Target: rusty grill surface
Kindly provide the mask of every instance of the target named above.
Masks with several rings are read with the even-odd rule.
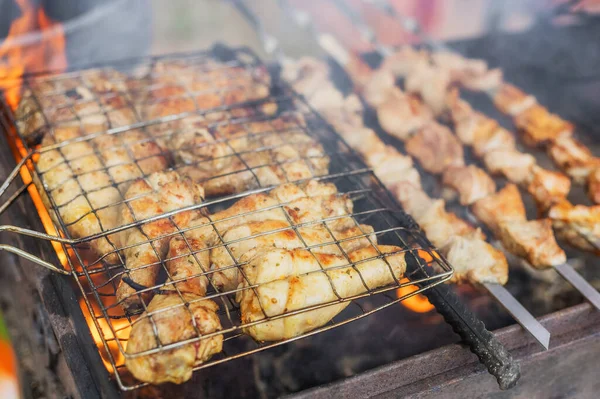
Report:
[[[27,166],[54,216],[55,232],[50,230],[46,233],[11,227],[4,229],[60,243],[66,257],[65,272],[72,275],[104,346],[104,355],[121,389],[130,390],[146,385],[132,378],[124,365],[125,359],[162,352],[223,334],[223,351],[206,362],[196,366],[195,370],[207,367],[336,327],[371,314],[449,279],[453,269],[434,251],[409,217],[400,210],[377,179],[335,132],[288,87],[279,82],[272,82],[266,69],[248,49],[219,49],[176,57],[149,58],[119,65],[57,75],[31,76],[24,79],[24,98],[30,105],[25,113],[16,116],[6,107],[2,121],[10,139],[23,146],[20,166]],[[236,292],[259,289],[262,284],[252,284],[243,273],[244,263],[236,261],[227,268],[237,268],[247,282],[234,290],[220,291],[211,283],[205,296],[198,300],[212,299],[217,302],[222,330],[204,335],[197,330],[194,337],[181,342],[162,344],[156,334],[157,348],[131,355],[125,351],[130,330],[136,321],[153,314],[140,315],[124,311],[115,297],[119,280],[128,276],[122,252],[128,247],[112,243],[111,235],[168,219],[175,230],[135,244],[142,245],[178,235],[184,239],[188,252],[197,259],[200,252],[222,247],[231,255],[230,245],[241,240],[225,241],[210,219],[211,215],[250,195],[267,192],[288,182],[303,183],[312,179],[336,185],[339,197],[350,198],[355,203],[352,213],[296,224],[288,216],[289,226],[281,230],[292,230],[311,253],[316,247],[336,245],[349,263],[326,270],[353,267],[365,288],[362,294],[346,297],[338,295],[329,274],[319,262],[319,269],[307,273],[322,273],[327,277],[337,299],[269,317],[261,307],[264,318],[245,324],[241,321],[239,306],[234,299]],[[225,182],[229,176],[240,176],[246,183],[243,190],[216,191],[199,203],[113,227],[85,236],[73,236],[73,226],[90,219],[100,223],[102,211],[114,207],[131,207],[129,203],[142,197],[124,198],[125,188],[131,182],[149,175],[145,167],[160,156],[168,157],[170,170],[181,171],[192,166],[202,169],[201,163],[227,162],[238,166],[217,175],[195,178],[205,188],[218,179]],[[358,262],[352,262],[342,247],[344,240],[334,238],[329,242],[307,245],[298,229],[320,225],[330,232],[328,224],[349,217],[362,234],[351,239],[366,238],[378,254],[376,258],[387,260],[373,242],[375,236],[379,244],[399,246],[406,255],[408,279],[380,288],[369,288],[357,267]],[[284,341],[258,342],[243,333],[242,328],[345,302],[352,304],[323,326]],[[143,159],[128,151],[129,165],[99,162],[97,169],[86,164],[81,173],[77,163],[106,159],[106,153],[158,141],[173,142],[190,134],[189,127],[209,134],[200,141],[165,154],[155,152]],[[198,250],[191,247],[184,233],[199,227],[214,228],[220,244]],[[188,311],[190,304],[173,281],[162,279],[162,283],[147,287],[131,284],[138,296],[146,293],[177,292]],[[62,183],[73,197],[56,198],[62,187],[48,187],[44,176],[60,168],[67,168],[73,176]],[[205,225],[192,227],[180,226],[172,218],[190,211],[201,211],[209,220]],[[282,160],[277,158],[277,150],[290,146],[299,147],[318,142],[318,151]],[[119,201],[96,205],[89,195],[102,190],[119,193]],[[63,161],[42,171],[37,163],[42,154],[57,153]],[[363,309],[360,298],[376,294],[386,299],[385,304],[374,309]],[[73,220],[66,220],[60,211],[78,201],[86,210]],[[105,239],[113,248],[103,256],[95,256],[90,249],[91,243]],[[310,171],[310,176],[288,177],[286,165],[300,163]],[[104,92],[93,85],[97,76],[105,77],[114,86]],[[395,296],[393,289],[418,284],[419,290],[403,296]],[[188,161],[183,152],[206,149],[201,160]],[[90,191],[86,185],[100,173],[107,183]],[[79,145],[91,152],[70,157],[64,150]],[[122,167],[133,167],[133,179],[119,179]],[[164,263],[171,260],[156,253],[162,274],[170,277]],[[114,137],[114,143],[99,150],[98,142],[107,137]],[[54,135],[58,130],[79,132],[65,139]],[[1,189],[3,193],[18,173],[18,167]],[[319,161],[328,158],[328,169],[319,171]],[[372,225],[374,233],[363,232],[361,224]],[[424,250],[432,260],[427,263],[417,250]],[[268,210],[264,209],[238,214],[234,218]],[[44,86],[46,95],[42,99],[35,93]],[[214,271],[204,269],[200,276],[210,277]],[[284,212],[285,202],[274,206]],[[42,136],[51,141],[39,144]],[[148,306],[142,298],[142,311]],[[127,72],[117,74],[115,67]]]

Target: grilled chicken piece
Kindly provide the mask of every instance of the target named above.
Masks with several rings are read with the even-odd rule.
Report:
[[[436,247],[441,248],[445,247],[453,237],[459,235],[461,236],[473,233],[476,230],[470,225],[452,213],[445,211],[445,204],[444,200],[439,199],[433,201],[432,205],[418,218],[413,215],[418,223],[425,232],[427,237]],[[482,234],[478,231],[477,235]]]
[[[400,203],[406,213],[410,215],[419,223],[422,217],[433,204],[435,200],[429,197],[420,185],[416,185],[409,182],[398,182],[391,188],[395,197]]]
[[[144,121],[154,120],[162,117],[189,112],[215,110],[206,114],[206,118],[213,120],[223,119],[223,113],[214,109],[220,107],[234,105],[265,98],[269,95],[270,87],[270,80],[268,71],[263,68],[255,68],[251,71],[239,66],[230,66],[216,62],[203,62],[194,65],[188,61],[169,60],[157,62],[147,76],[143,79],[132,79],[127,83],[134,98],[134,105]],[[269,113],[275,109],[262,107],[264,112]],[[171,127],[178,126],[176,122]]]
[[[448,95],[446,100],[450,111],[457,135],[462,143],[473,147],[475,153],[478,157],[482,157],[486,154],[492,151],[503,150],[515,150],[515,140],[512,134],[502,127],[493,119],[486,116],[479,112],[473,110],[469,104],[464,100],[460,99],[458,90],[452,90]]]
[[[203,337],[221,330],[221,325],[217,315],[218,305],[214,302],[198,295],[185,293],[181,296],[175,292],[156,295],[149,304],[147,310],[134,324],[127,343],[125,364],[134,377],[141,381],[156,384],[168,382],[180,384],[190,379],[193,367],[206,361],[213,355],[222,351],[223,336],[219,334],[208,337]],[[199,340],[181,345],[171,349],[161,349],[158,353],[134,356],[143,352],[155,349],[162,345],[168,345],[190,340],[195,338]]]
[[[100,132],[112,127],[121,127],[137,122],[138,118],[130,104],[131,99],[127,92],[124,75],[114,70],[108,69],[104,70],[96,69],[81,71],[80,78],[62,77],[58,78],[30,79],[29,83],[23,93],[18,107],[15,111],[15,115],[20,134],[30,143],[38,142],[49,130],[48,124],[58,129],[84,127],[83,135]]]
[[[508,263],[503,253],[488,243],[480,237],[481,233],[478,229],[474,234],[461,236],[459,235],[452,236],[446,247],[442,249],[448,261],[454,268],[454,273],[452,281],[458,283],[462,282],[483,283],[492,283],[504,285],[508,279]]]
[[[526,221],[526,213],[524,204],[520,193],[516,185],[512,184],[508,184],[496,193],[488,196],[474,203],[471,209],[477,219],[483,223],[494,233],[498,234],[500,230],[500,225],[505,222],[508,223]]]
[[[528,95],[513,85],[506,83],[502,83],[494,98],[494,104],[504,113],[514,117],[515,117],[538,103],[534,96]]]
[[[196,128],[189,132],[191,136],[184,136],[178,141],[172,141],[171,146],[177,146],[176,157],[188,165],[177,169],[183,175],[188,176],[203,185],[208,196],[220,196],[283,183],[307,179],[328,173],[329,158],[320,144],[302,130],[306,124],[300,114],[285,116],[269,120],[240,124],[228,124],[217,129],[214,138],[205,130]],[[193,137],[193,142],[188,141]]]
[[[131,182],[150,173],[166,169],[167,161],[161,148],[144,133],[140,131],[129,131],[116,135],[102,135],[92,139],[81,140],[84,133],[80,128],[58,128],[44,137],[37,164],[40,180],[36,177],[35,181],[47,209],[58,209],[58,215],[51,211],[54,221],[60,226],[59,219],[66,225],[69,235],[73,238],[78,239],[105,232],[123,224],[119,217],[119,205],[123,200],[123,193]],[[91,241],[91,246],[95,253],[111,263],[120,261],[115,250],[120,246],[115,236],[108,236]],[[44,150],[45,147],[67,142],[57,149]]]
[[[389,146],[385,146],[384,150],[379,152],[374,152],[367,155],[365,159],[368,166],[372,167],[375,174],[386,186],[390,187],[399,182],[408,182],[418,186],[421,186],[420,174],[413,166],[412,158],[401,154],[395,147]]]
[[[588,195],[593,202],[600,205],[600,167],[591,172],[588,178],[587,183],[587,187]]]
[[[406,151],[411,155],[418,159],[422,167],[429,172],[436,174],[440,174],[450,167],[455,166],[464,166],[464,159],[463,148],[461,144],[448,128],[436,123],[430,123],[422,129],[415,135],[406,142]]]
[[[211,250],[211,267],[213,271],[212,280],[216,287],[225,292],[232,291],[242,282],[243,276],[239,274],[237,266],[242,256],[252,250],[258,248],[278,248],[289,249],[309,247],[311,252],[338,255],[342,256],[354,250],[378,243],[372,226],[362,225],[339,232],[331,232],[322,225],[317,225],[293,229],[289,223],[281,221],[260,221],[234,227],[227,231],[223,236],[224,244]],[[352,240],[353,236],[358,238]],[[339,245],[335,241],[339,241]]]
[[[127,270],[119,284],[116,295],[117,299],[126,311],[132,311],[140,308],[142,299],[145,303],[152,293],[148,291],[138,294],[134,284],[149,288],[155,286],[157,274],[160,267],[161,261],[165,259],[171,234],[188,225],[191,220],[198,217],[199,210],[178,212],[170,217],[166,217],[125,230],[119,233],[119,239],[126,261],[125,266]],[[176,172],[158,172],[151,175],[146,179],[141,179],[131,184],[125,195],[126,202],[121,206],[121,219],[124,224],[136,222],[201,203],[204,195],[202,187],[185,178],[181,178]]]
[[[600,167],[600,159],[594,157],[589,149],[575,138],[569,137],[561,137],[551,143],[548,147],[548,154],[557,166],[571,177],[576,182],[581,184],[585,182],[591,172]]]
[[[534,268],[543,269],[559,265],[566,262],[566,255],[556,242],[552,228],[552,223],[549,218],[530,221],[514,221],[500,223],[499,236],[504,248],[513,254],[526,259]]]
[[[213,333],[222,329],[217,313],[218,307],[215,302],[203,298],[206,294],[208,283],[207,273],[209,264],[209,253],[206,249],[206,242],[197,234],[199,230],[190,230],[182,236],[175,236],[170,241],[166,265],[171,281],[176,284],[166,284],[159,294],[152,299],[146,311],[134,324],[128,340],[127,349],[126,366],[138,380],[155,384],[166,382],[183,383],[191,377],[193,367],[205,362],[213,355],[221,351],[223,335],[215,335],[168,350],[162,350],[156,354],[133,356],[138,353],[154,349],[161,345],[174,344]],[[202,217],[191,223],[203,223],[206,218]]]
[[[452,188],[459,193],[460,201],[461,205],[469,205],[496,192],[496,185],[492,178],[483,170],[473,165],[458,167],[451,167],[444,172],[443,179],[443,184]]]
[[[395,77],[405,78],[411,75],[421,68],[427,67],[429,64],[429,54],[425,51],[421,50],[417,50],[410,46],[404,46],[392,54],[385,57],[382,64],[378,70],[390,71]]]
[[[539,105],[534,105],[516,116],[514,120],[516,126],[523,135],[523,139],[524,143],[532,147],[542,146],[550,143],[562,137],[568,137],[572,135],[574,127],[571,123],[563,120],[555,114],[551,114],[547,109]]]
[[[351,302],[334,303],[328,306],[301,313],[272,320],[265,319],[297,310],[328,303],[362,294],[369,290],[392,284],[400,279],[406,270],[406,263],[401,248],[393,246],[379,246],[360,249],[349,254],[349,259],[355,265],[350,265],[346,257],[327,254],[313,254],[303,249],[286,250],[273,248],[250,252],[244,258],[249,263],[243,267],[248,280],[243,286],[260,285],[254,289],[245,289],[237,293],[236,299],[240,302],[242,322],[246,324],[263,320],[263,322],[252,326],[246,327],[244,331],[258,341],[274,341],[295,337],[324,325],[343,310]],[[386,254],[383,258],[379,258],[380,253]]]
[[[553,205],[562,202],[568,195],[571,185],[571,180],[565,175],[559,172],[550,171],[534,165],[527,188],[528,192],[535,198],[538,208],[541,212],[545,212]]]
[[[481,91],[486,91],[498,88],[502,83],[502,72],[498,69],[489,70],[486,62],[482,60],[466,58],[456,53],[441,51],[431,53],[432,62],[440,69],[447,70],[450,75],[452,81],[458,83],[472,90]]]
[[[487,136],[476,137],[473,144],[473,149],[476,156],[481,157],[485,156],[489,152],[501,150],[506,151],[516,151],[516,146],[514,136],[507,130],[501,127],[498,127]]]
[[[365,85],[361,87],[362,95],[367,104],[376,109],[380,106],[389,101],[390,93],[395,91],[401,94],[405,94],[400,89],[396,87],[395,76],[389,71],[380,69],[375,71],[370,75],[369,79]]]
[[[404,94],[400,89],[396,88],[389,92],[384,103],[380,105],[376,108],[379,123],[384,131],[393,136],[403,141],[408,139],[416,132],[432,121],[432,115],[429,109],[417,98],[409,94]]]
[[[424,103],[433,111],[434,115],[441,115],[446,109],[446,95],[452,80],[451,74],[448,70],[430,66],[424,66],[416,70],[406,78],[405,83],[406,92],[418,94]]]
[[[600,243],[600,206],[593,206],[573,205],[566,200],[550,208],[548,215],[552,222],[557,235],[575,247],[586,251],[599,252],[598,243]]]
[[[532,175],[532,170],[536,162],[535,158],[531,155],[526,153],[522,153],[516,150],[495,150],[486,153],[483,158],[484,163],[488,171],[493,174],[498,174],[504,176],[511,182],[518,184],[525,184]]]

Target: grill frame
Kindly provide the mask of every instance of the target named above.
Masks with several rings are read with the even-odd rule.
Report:
[[[354,158],[352,163],[360,166],[349,172],[332,173],[318,178],[323,180],[352,179],[358,176],[369,181],[368,186],[373,188],[373,198],[389,207],[398,208],[394,210],[383,208],[378,209],[399,215],[394,219],[400,227],[390,227],[391,231],[395,229],[408,236],[416,246],[409,245],[401,239],[404,248],[402,252],[413,255],[415,272],[431,273],[431,268],[419,257],[414,255],[417,249],[427,251],[436,264],[438,264],[443,271],[425,278],[421,278],[405,283],[396,282],[396,284],[380,289],[372,290],[362,281],[367,291],[362,294],[350,297],[339,297],[337,301],[306,308],[297,311],[302,312],[343,302],[354,301],[360,298],[387,292],[391,290],[415,284],[419,284],[419,289],[407,295],[397,298],[386,296],[389,300],[387,304],[366,312],[358,305],[363,314],[348,318],[332,324],[329,323],[320,328],[287,340],[270,343],[245,352],[204,363],[195,368],[196,370],[227,361],[262,350],[306,337],[364,317],[424,291],[451,278],[452,274],[452,269],[443,258],[434,253],[430,243],[423,237],[410,217],[404,214],[374,175],[372,171],[366,168],[345,142],[305,102],[287,86],[283,88],[289,92],[289,101],[297,105],[302,104],[306,109],[306,113],[315,119],[311,123],[317,123],[323,129],[334,137],[337,142],[345,146],[344,152],[346,160]],[[73,252],[76,259],[67,258],[70,270],[68,272],[75,277],[77,289],[83,297],[88,310],[93,316],[93,321],[112,365],[117,382],[121,390],[131,390],[147,385],[138,383],[128,385],[122,379],[119,371],[124,365],[118,365],[111,352],[109,345],[111,341],[115,341],[119,347],[119,351],[123,356],[131,356],[135,357],[157,352],[162,348],[133,355],[126,355],[118,336],[120,329],[116,329],[106,320],[112,320],[113,316],[109,315],[108,309],[103,306],[102,295],[94,284],[92,274],[106,272],[105,268],[99,269],[93,273],[86,267],[82,267],[79,272],[77,263],[84,265],[86,260],[79,253],[78,246],[83,245],[92,240],[103,237],[131,227],[138,227],[153,220],[167,217],[179,212],[204,208],[213,204],[208,202],[164,214],[158,217],[137,221],[131,225],[127,225],[104,231],[98,235],[81,238],[71,238],[68,229],[60,219],[60,226],[54,226],[57,231],[61,232],[61,237],[15,228],[16,232],[30,235],[47,240],[58,241],[65,253]],[[163,119],[135,125],[110,129],[100,134],[116,134],[132,129],[143,127],[147,125],[164,122]],[[274,187],[262,187],[242,194],[235,194],[228,197],[215,200],[214,203],[222,203],[254,193],[266,192]],[[10,126],[17,127],[15,121],[2,119],[8,133],[15,132],[26,150],[25,138],[16,129],[12,130]],[[24,160],[35,175],[40,176],[36,165],[29,161],[37,151],[28,153]],[[371,195],[365,187],[345,193],[364,197]],[[104,335],[100,322],[102,318],[108,323],[112,334],[112,338]],[[102,317],[97,316],[93,303],[88,297],[91,293],[102,311]],[[354,212],[344,217],[351,217],[358,226],[359,224],[356,219],[361,214]],[[253,103],[254,106],[272,100],[271,95],[267,98]],[[331,242],[324,245],[336,245],[341,249],[340,240],[335,239]],[[352,267],[362,277],[352,261],[348,264],[340,267]],[[210,338],[210,335],[196,337],[192,342]],[[151,57],[152,60],[166,59],[172,56]],[[301,235],[298,235],[298,225],[291,227],[302,241]],[[206,113],[233,109],[226,107],[222,109],[211,110]],[[188,341],[178,342],[174,347],[188,344]],[[184,230],[180,230],[178,225],[177,230],[173,235],[182,234]],[[175,118],[184,118],[190,114],[179,114]],[[86,283],[91,286],[91,292],[86,291]],[[355,238],[365,237],[370,240],[367,233]],[[152,288],[159,289],[163,287],[165,283]],[[248,49],[242,49],[243,54],[248,54]],[[313,223],[322,223],[328,220],[319,220]],[[269,320],[268,316],[260,322],[265,322]],[[277,317],[284,317],[290,314],[286,313]],[[326,152],[325,154],[330,157],[334,154]],[[91,138],[86,136],[86,140],[97,136],[93,134]],[[51,198],[51,194],[46,190],[46,194]],[[58,209],[54,202],[54,212]],[[131,318],[127,317],[131,327]],[[42,150],[53,150],[46,147]],[[379,257],[384,258],[380,251]],[[241,324],[236,330],[242,329]],[[167,259],[161,259],[163,264]],[[81,278],[86,278],[82,284]],[[170,116],[165,120],[172,120]],[[381,234],[382,230],[375,232]],[[259,60],[254,56],[253,60]],[[277,85],[283,85],[280,81]],[[235,338],[241,335],[230,337]],[[188,248],[192,251],[188,243]]]

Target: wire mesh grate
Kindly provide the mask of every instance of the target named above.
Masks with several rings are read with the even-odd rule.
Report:
[[[24,97],[18,110],[6,113],[3,123],[30,154],[33,180],[55,224],[71,272],[102,343],[102,353],[123,391],[146,385],[130,376],[125,363],[154,356],[169,356],[176,350],[222,341],[222,350],[205,359],[197,359],[194,370],[214,365],[339,326],[371,314],[449,279],[453,270],[400,209],[373,174],[334,131],[289,87],[271,79],[266,67],[247,49],[217,49],[192,55],[143,59],[127,64],[56,75],[28,77],[24,82]],[[317,300],[304,300],[276,311],[279,292],[297,299],[291,291],[278,288],[282,280],[286,284],[313,284],[320,289]],[[150,331],[143,349],[129,353],[134,329]],[[197,317],[214,303],[215,328],[207,332]],[[176,337],[165,333],[165,320],[177,317],[187,331]],[[388,303],[365,311],[359,299],[381,293]],[[265,278],[276,269],[270,261],[275,253],[283,257],[290,271]],[[275,328],[298,319],[309,324],[286,333]],[[420,289],[404,296],[390,295],[393,289],[416,284]]]

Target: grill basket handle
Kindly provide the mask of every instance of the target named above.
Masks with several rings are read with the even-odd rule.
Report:
[[[437,311],[443,316],[445,320],[469,347],[471,351],[478,357],[480,361],[496,379],[501,390],[506,390],[515,386],[520,378],[520,364],[513,359],[511,355],[503,345],[467,307],[463,304],[450,287],[443,283],[423,292],[435,307]]]

